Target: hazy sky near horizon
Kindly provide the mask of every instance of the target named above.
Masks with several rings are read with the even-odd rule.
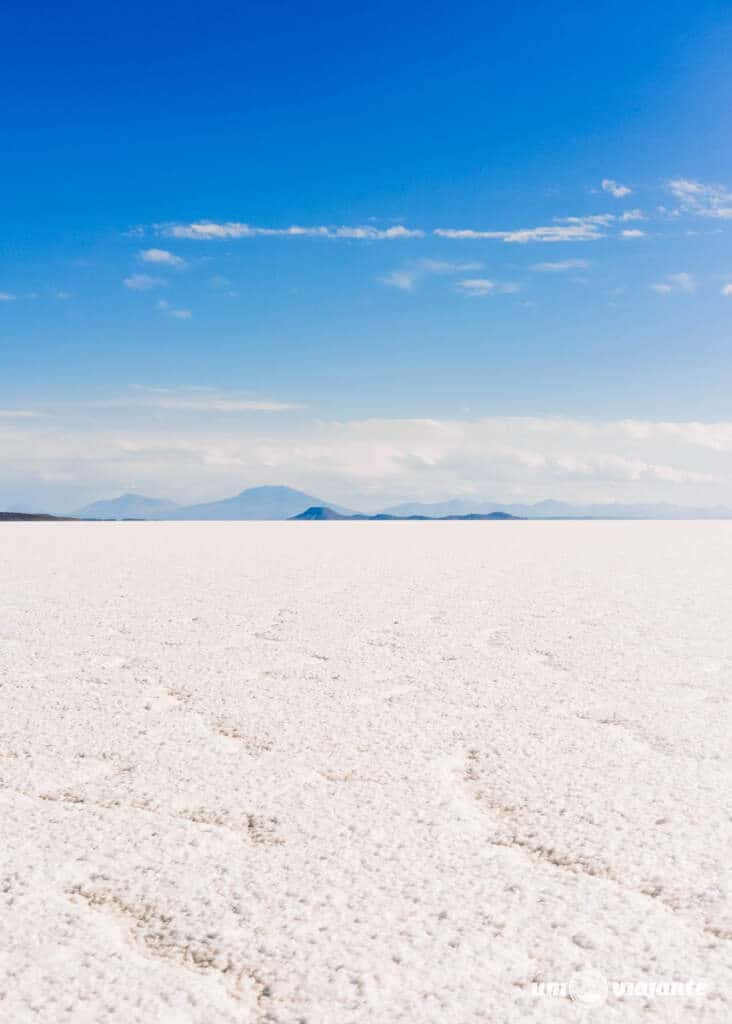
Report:
[[[731,7],[723,2],[561,4],[268,3],[20,5],[4,7],[0,81],[4,102],[0,204],[0,505],[64,510],[129,489],[189,502],[219,497],[258,483],[288,483],[341,503],[373,508],[395,501],[470,496],[494,500],[673,501],[684,504],[732,503],[732,238]]]

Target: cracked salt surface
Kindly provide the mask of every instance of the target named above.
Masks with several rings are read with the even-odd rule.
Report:
[[[0,1017],[13,1024],[219,1024],[254,1022],[349,1024],[594,1021],[729,1022],[732,1018],[732,830],[729,693],[732,670],[732,530],[729,523],[6,524],[0,530],[0,812],[3,821]],[[703,994],[637,997],[618,994],[607,982],[703,981]],[[540,987],[578,979],[600,985],[584,1002]]]

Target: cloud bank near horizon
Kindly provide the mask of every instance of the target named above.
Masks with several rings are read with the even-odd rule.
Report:
[[[356,501],[368,511],[403,500],[434,501],[454,496],[497,501],[533,501],[549,498],[572,501],[664,501],[692,505],[732,504],[732,421],[713,423],[640,420],[595,421],[544,417],[486,417],[478,419],[399,419],[323,420],[305,419],[295,403],[194,394],[146,394],[138,402],[140,417],[132,427],[123,399],[85,408],[83,420],[74,424],[72,410],[66,409],[64,429],[58,430],[58,414],[46,409],[43,416],[0,421],[2,500],[6,505],[45,499],[45,507],[61,511],[78,507],[87,500],[132,490],[186,502],[217,498],[259,483],[287,483],[344,505]],[[90,414],[100,419],[96,430],[87,429]]]

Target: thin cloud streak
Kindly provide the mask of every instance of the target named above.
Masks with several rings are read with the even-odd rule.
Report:
[[[509,243],[591,241],[606,237],[602,229],[616,219],[614,214],[598,214],[589,216],[556,218],[553,224],[527,228],[503,230],[487,230],[471,228],[436,228],[430,231],[398,225],[387,228],[378,228],[371,226],[304,226],[294,225],[284,228],[257,226],[242,222],[230,221],[225,222],[199,221],[187,223],[158,224],[153,227],[158,234],[173,238],[204,241],[261,238],[308,238],[372,240],[422,239],[430,233],[436,237],[460,240],[497,240]]]
[[[614,221],[614,216],[609,214],[580,217],[557,218],[555,224],[523,229],[503,231],[488,231],[469,228],[436,228],[433,233],[439,237],[457,240],[472,240],[493,239],[511,243],[523,244],[531,242],[549,243],[594,241],[606,237],[601,229]]]
[[[337,239],[376,240],[393,240],[424,237],[424,231],[417,229],[410,229],[402,225],[382,229],[371,226],[321,226],[307,227],[295,225],[284,228],[261,227],[239,222],[229,222],[219,223],[208,221],[199,221],[186,224],[157,225],[156,230],[161,234],[181,239],[202,240],[224,240],[263,237],[299,237]]]
[[[561,261],[551,261],[534,264],[531,268],[534,271],[544,273],[559,273],[573,270],[586,269],[591,265],[587,260],[579,259],[570,259]]]
[[[492,280],[484,278],[474,278],[460,281],[457,286],[465,295],[476,297],[480,297],[495,294],[511,294],[519,291],[519,285],[509,282],[496,282]]]

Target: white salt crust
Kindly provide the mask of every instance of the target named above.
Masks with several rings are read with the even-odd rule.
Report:
[[[453,1024],[576,1021],[725,1022],[732,1020],[732,830],[729,696],[732,673],[732,523],[520,523],[132,524],[7,524],[0,527],[0,808],[3,842],[0,852],[0,1018],[9,1024],[242,1024],[250,1021],[283,1024]],[[617,995],[614,982],[701,982],[702,995]],[[596,990],[578,998],[577,973],[589,970]]]

